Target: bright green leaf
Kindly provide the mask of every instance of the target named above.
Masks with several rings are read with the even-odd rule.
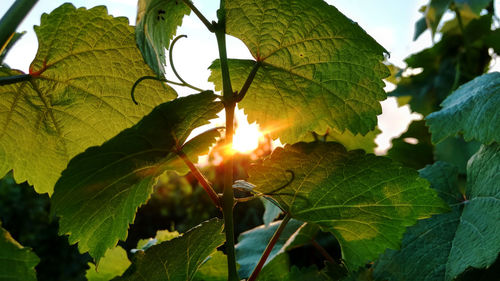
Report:
[[[272,222],[268,227],[263,226],[263,225],[247,231],[241,234],[238,239],[238,243],[236,246],[236,256],[237,262],[240,266],[239,273],[240,277],[245,278],[249,277],[258,262],[268,243],[275,232],[281,223],[281,221]],[[283,251],[300,245],[296,243],[292,246],[288,245],[293,243],[296,237],[302,229],[306,227],[305,223],[295,220],[290,220],[286,226],[266,261],[266,264],[273,260],[273,258]],[[302,244],[309,242],[311,238],[309,240],[301,238]]]
[[[228,276],[227,267],[227,257],[224,253],[220,251],[216,251],[215,253],[211,254],[207,261],[201,265],[200,269],[197,272],[193,280],[194,281],[226,281]]]
[[[296,219],[317,224],[325,230],[334,234],[341,246],[343,256],[350,270],[354,270],[375,258],[387,248],[398,248],[401,239],[406,227],[415,224],[417,220],[445,210],[448,208],[429,187],[426,181],[418,177],[416,171],[406,168],[387,158],[364,153],[358,150],[348,152],[339,143],[299,143],[276,149],[269,158],[262,163],[251,168],[249,172],[249,181],[256,185],[256,190],[263,193],[274,193],[273,197]],[[279,189],[288,183],[287,187]]]
[[[17,281],[37,281],[35,270],[35,266],[39,263],[39,259],[29,248],[25,248],[12,238],[9,232],[2,228],[0,222],[0,280]]]
[[[162,230],[158,230],[154,238],[144,239],[140,239],[137,244],[136,249],[133,249],[132,252],[135,252],[139,250],[146,250],[152,246],[162,242],[169,241],[181,235],[176,231]]]
[[[115,246],[118,240],[126,238],[128,225],[133,222],[136,211],[149,197],[157,177],[167,170],[176,169],[177,157],[175,151],[177,144],[182,145],[193,129],[208,123],[222,108],[221,102],[214,102],[215,96],[211,91],[172,100],[157,107],[137,124],[119,134],[99,147],[91,147],[81,154],[72,159],[56,185],[52,201],[52,212],[61,217],[60,222],[60,234],[69,234],[69,243],[79,242],[79,248],[82,253],[87,251],[98,261],[106,250]]]
[[[470,160],[468,168],[466,202],[458,189],[458,170],[445,162],[438,162],[422,170],[421,175],[428,179],[444,200],[452,206],[451,212],[434,216],[428,219],[421,221],[416,225],[408,229],[403,240],[402,250],[398,251],[388,250],[380,259],[376,265],[374,274],[378,278],[391,281],[401,280],[416,281],[450,281],[470,267],[483,268],[490,266],[496,259],[500,250],[500,239],[498,235],[500,228],[500,188],[497,184],[500,180],[500,149],[497,143],[489,146],[485,146]],[[427,262],[421,264],[422,259]]]
[[[104,256],[100,261],[97,271],[95,265],[91,263],[88,264],[90,268],[86,272],[86,277],[88,281],[107,281],[111,279],[124,273],[131,263],[128,259],[127,254],[125,250],[119,246],[108,250],[107,250]]]
[[[180,281],[191,280],[207,257],[217,249],[225,240],[225,236],[223,232],[223,221],[215,218],[192,229],[178,238],[153,246],[142,254],[138,256],[136,262],[134,262],[135,270],[130,275],[117,279],[120,280],[132,281],[139,280],[148,281],[152,280],[159,281]]]
[[[182,0],[139,0],[138,7],[136,33],[136,38],[137,44],[142,53],[144,59],[159,77],[165,75],[166,58],[165,49],[168,49],[170,40],[175,36],[177,28],[182,24],[183,17],[190,14],[191,10]]]
[[[462,133],[465,141],[476,140],[486,144],[492,143],[493,141],[500,142],[500,116],[497,111],[500,106],[500,72],[493,72],[481,76],[462,86],[447,98],[441,104],[443,108],[439,111],[431,114],[426,118],[432,134],[432,142],[438,143],[447,137]]]
[[[381,79],[389,75],[388,69],[382,62],[385,50],[362,29],[342,14],[334,7],[321,0],[281,0],[277,1],[257,0],[227,0],[226,4],[227,32],[240,39],[246,44],[255,60],[262,63],[246,96],[239,104],[249,116],[249,122],[257,121],[266,130],[270,130],[273,138],[280,138],[282,142],[290,143],[300,140],[312,131],[322,134],[330,127],[342,132],[348,129],[353,133],[366,134],[376,126],[376,116],[382,112],[379,101],[385,99],[384,84]],[[239,91],[256,62],[249,60],[228,60],[234,89]],[[219,64],[217,60],[211,67],[212,71],[211,81],[215,82],[218,90],[221,86]]]
[[[13,168],[16,182],[28,181],[40,193],[52,193],[54,185],[70,159],[90,146],[100,144],[136,122],[160,103],[174,98],[176,94],[171,88],[156,81],[146,81],[140,84],[136,90],[136,95],[141,105],[137,106],[130,100],[130,91],[135,81],[144,75],[152,75],[152,72],[144,62],[135,43],[133,29],[125,18],[112,18],[103,6],[87,10],[82,8],[77,9],[70,4],[64,4],[49,15],[43,14],[40,27],[34,27],[40,42],[38,53],[30,68],[35,77],[30,81],[0,87],[0,178]],[[17,75],[21,72],[0,68],[0,76]]]

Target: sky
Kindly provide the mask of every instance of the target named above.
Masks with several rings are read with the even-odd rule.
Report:
[[[430,34],[427,30],[415,43],[412,39],[414,32],[414,24],[421,16],[418,10],[428,0],[327,0],[326,2],[336,7],[343,13],[356,22],[381,44],[390,53],[389,62],[401,67],[405,66],[403,60],[410,54],[431,46]],[[178,41],[174,50],[174,60],[177,70],[184,79],[191,84],[203,89],[213,89],[213,85],[206,81],[211,72],[207,69],[218,56],[217,45],[214,39],[214,35],[207,31],[205,27],[194,14],[184,18],[183,26],[179,28],[177,34],[185,34],[189,37]],[[39,25],[41,13],[48,13],[65,2],[71,2],[77,7],[85,7],[89,8],[99,5],[106,5],[111,15],[128,17],[131,24],[135,24],[137,0],[79,0],[73,1],[51,0],[40,0],[19,27],[17,31],[28,31],[10,52],[5,61],[9,66],[27,72],[30,64],[36,54],[37,46],[37,40],[32,25]],[[418,114],[412,114],[407,106],[398,108],[395,99],[391,98],[382,102],[383,114],[379,116],[379,127],[383,132],[376,140],[378,146],[376,153],[382,154],[390,147],[390,139],[399,135],[406,130],[410,120],[421,118]],[[229,36],[227,42],[228,58],[251,58],[249,51],[241,41]],[[210,20],[215,20],[218,0],[193,0],[196,7]],[[0,7],[0,15],[4,14],[15,0],[2,0]],[[175,87],[180,96],[195,93],[190,89]],[[247,126],[242,111],[238,111],[237,116],[240,120],[240,126]],[[167,78],[173,78],[172,72],[167,70]],[[219,126],[223,119],[214,122]],[[390,84],[385,90],[391,90]]]

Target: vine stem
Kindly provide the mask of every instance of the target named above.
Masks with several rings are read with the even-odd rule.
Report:
[[[325,259],[329,261],[330,263],[335,264],[337,263],[335,261],[328,252],[314,239],[311,239],[311,243],[313,247],[317,249]]]
[[[286,212],[286,214],[280,225],[269,242],[257,265],[250,276],[248,280],[248,281],[252,281],[256,280],[257,277],[264,265],[273,248],[278,240],[285,227],[291,218],[290,214]]]
[[[21,22],[37,2],[39,0],[17,0],[9,9],[0,21],[0,49],[6,44]]]
[[[214,26],[214,30],[218,45],[223,87],[223,96],[222,98],[224,106],[226,118],[225,147],[232,147],[234,130],[234,114],[236,103],[234,92],[233,93],[229,72],[225,37],[226,35],[224,8],[224,1],[221,0],[221,5],[218,14],[218,22]],[[234,163],[233,156],[230,154],[224,158],[224,183],[222,201],[222,205],[225,227],[226,242],[225,246],[228,264],[228,281],[238,281],[239,277],[236,267],[235,244],[234,230],[233,211],[235,202],[233,188],[233,169]]]

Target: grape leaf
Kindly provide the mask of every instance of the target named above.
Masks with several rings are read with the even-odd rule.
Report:
[[[471,9],[470,10],[477,15],[480,15],[481,11],[487,7],[491,2],[491,0],[454,0],[455,5],[461,10],[467,9],[467,10]]]
[[[182,280],[191,280],[207,257],[217,249],[225,240],[225,236],[222,231],[223,229],[223,224],[222,220],[216,219],[212,219],[190,230],[181,236],[151,247],[142,254],[136,255],[137,259],[134,263],[135,269],[130,275],[117,279],[130,281],[139,280],[150,281],[148,280],[162,281],[167,280],[171,281]]]
[[[427,7],[427,8],[425,12],[426,20],[427,24],[431,30],[433,37],[434,35],[442,17],[448,8],[452,1],[453,0],[431,0]]]
[[[390,75],[387,67],[381,63],[385,50],[362,29],[333,7],[320,0],[303,1],[299,0],[281,0],[277,1],[255,0],[228,0],[225,7],[228,33],[240,39],[246,44],[255,60],[262,63],[246,96],[239,104],[248,115],[249,122],[257,121],[266,130],[270,130],[273,138],[280,137],[282,142],[290,143],[300,140],[311,131],[323,133],[330,127],[342,132],[347,128],[354,134],[360,133],[365,134],[376,126],[376,116],[382,112],[379,101],[385,99],[384,84],[381,79]],[[234,89],[240,89],[256,62],[249,60],[228,60]],[[210,80],[216,84],[216,90],[221,88],[219,61],[215,61],[211,66],[212,74]]]
[[[264,213],[262,217],[265,226],[268,227],[270,223],[274,221],[282,212],[280,208],[270,201],[266,199],[261,197],[261,202],[263,203],[264,207]]]
[[[117,247],[107,250],[104,256],[99,264],[99,268],[97,270],[95,265],[91,263],[88,264],[89,268],[86,272],[86,277],[88,281],[106,281],[110,280],[115,277],[122,275],[129,266],[132,263],[128,260],[126,251],[118,245]]]
[[[39,41],[39,50],[30,68],[33,75],[32,80],[0,87],[0,178],[13,168],[16,182],[28,181],[40,193],[52,193],[54,185],[71,158],[91,145],[98,145],[133,124],[159,104],[173,98],[177,95],[171,88],[156,81],[146,81],[138,86],[136,94],[141,104],[137,106],[130,101],[130,91],[134,82],[142,76],[153,74],[144,62],[135,43],[133,29],[125,18],[114,18],[108,15],[104,7],[96,7],[89,10],[76,8],[70,4],[63,4],[49,15],[43,14],[40,26],[35,28]],[[8,76],[21,74],[21,72],[0,67],[0,76]]]
[[[217,252],[212,253],[206,262],[203,263],[198,271],[197,271],[193,281],[226,281],[228,276],[227,267],[227,257],[224,253],[220,251],[215,251]]]
[[[482,143],[488,144],[494,142],[500,142],[500,116],[498,113],[498,107],[500,107],[500,72],[493,72],[478,77],[468,83],[463,85],[443,101],[441,110],[431,114],[426,118],[432,134],[432,142],[438,143],[447,137],[462,133],[465,141],[477,140]]]
[[[260,226],[247,231],[241,234],[238,239],[238,243],[235,249],[237,262],[240,266],[239,273],[240,277],[245,278],[249,277],[259,260],[266,247],[266,246],[281,223],[281,221],[276,221],[267,226]],[[297,243],[293,243],[296,237],[298,236],[302,229],[307,229],[305,223],[293,219],[288,222],[266,261],[267,264],[280,253],[286,250],[300,245]],[[301,244],[308,243],[311,237],[305,239],[301,236]]]
[[[138,7],[136,33],[136,41],[145,61],[154,71],[159,77],[164,76],[165,72],[166,61],[165,48],[168,49],[170,41],[176,33],[177,28],[182,24],[183,17],[190,14],[191,10],[183,1],[169,0],[139,0]]]
[[[1,227],[1,221],[0,224],[0,280],[21,281],[37,281],[35,270],[35,266],[39,263],[39,258],[28,248],[24,247],[11,237],[10,233]]]
[[[447,209],[447,207],[428,186],[427,182],[419,177],[413,169],[405,168],[387,158],[366,154],[359,150],[347,152],[339,143],[318,143],[299,143],[276,149],[269,158],[259,165],[252,167],[249,171],[249,181],[256,185],[256,190],[263,193],[270,193],[295,219],[317,224],[323,229],[334,234],[341,246],[343,256],[350,270],[354,270],[375,258],[387,248],[397,248],[406,227],[415,223],[416,221]]]
[[[79,242],[80,252],[87,252],[98,261],[106,250],[115,246],[118,240],[126,238],[128,224],[132,223],[137,208],[148,199],[158,176],[167,170],[176,169],[178,156],[175,152],[176,147],[182,145],[193,129],[205,124],[223,108],[220,102],[213,102],[216,96],[210,91],[177,99],[158,106],[135,126],[125,130],[99,147],[91,147],[71,160],[55,187],[55,191],[52,200],[52,212],[60,216],[60,234],[69,234],[70,243]],[[192,150],[184,151],[192,160],[199,148]]]
[[[499,199],[500,189],[497,184],[500,180],[500,150],[498,144],[483,146],[479,152],[470,160],[468,168],[466,202],[459,191],[458,180],[458,170],[449,164],[442,162],[438,162],[421,170],[421,175],[431,181],[431,185],[452,208],[451,212],[434,216],[428,219],[420,221],[417,225],[409,228],[403,240],[402,250],[398,251],[389,250],[380,258],[375,267],[374,275],[378,278],[385,280],[412,280],[436,281],[441,280],[450,281],[469,267],[482,268],[487,267],[495,261],[500,250],[500,239],[497,234],[500,230],[500,208]],[[427,262],[421,264],[422,259]]]

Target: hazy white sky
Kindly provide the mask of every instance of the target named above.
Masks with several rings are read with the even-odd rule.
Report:
[[[429,32],[424,33],[417,42],[412,41],[414,30],[414,24],[421,16],[417,10],[429,0],[325,0],[330,4],[335,6],[343,13],[356,22],[389,51],[391,63],[404,67],[403,59],[410,54],[427,47],[431,44]],[[208,67],[218,56],[217,46],[213,36],[195,16],[185,17],[183,26],[179,29],[177,34],[188,34],[188,39],[182,39],[177,43],[174,53],[175,64],[178,71],[185,80],[199,88],[208,89],[213,89],[213,84],[206,82],[209,75]],[[60,0],[40,0],[18,29],[28,32],[15,46],[4,61],[11,67],[27,72],[29,65],[35,56],[37,48],[37,40],[32,25],[39,25],[41,13],[48,13],[66,1]],[[411,115],[408,107],[398,108],[394,99],[382,102],[383,113],[379,118],[379,126],[383,133],[377,140],[379,147],[378,151],[385,151],[390,146],[390,138],[400,134],[405,130],[410,119],[415,119],[416,115]],[[129,18],[131,24],[135,24],[137,0],[76,0],[71,2],[77,7],[93,7],[99,5],[106,5],[110,14],[117,16],[124,16]],[[240,40],[230,37],[228,41],[228,57],[233,58],[250,58],[250,53]],[[218,0],[193,0],[195,4],[209,20],[215,20]],[[15,0],[1,0],[0,15],[5,13]],[[180,95],[186,95],[194,92],[185,88],[176,88]],[[167,72],[167,77],[173,78],[172,72]],[[239,111],[238,116],[244,116]]]

